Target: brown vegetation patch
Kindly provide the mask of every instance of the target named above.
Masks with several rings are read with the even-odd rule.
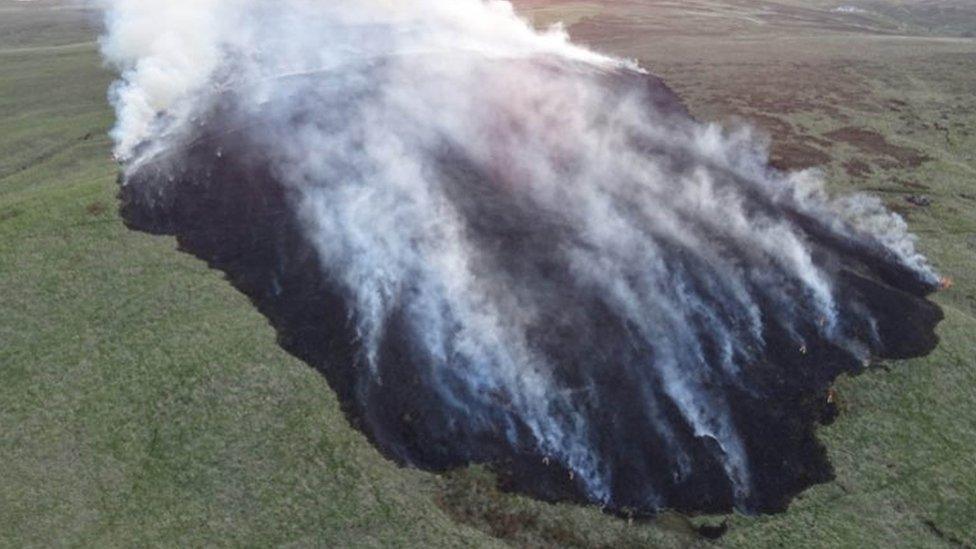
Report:
[[[891,144],[883,135],[872,130],[848,126],[825,134],[826,137],[832,140],[849,144],[866,153],[879,156],[883,156],[896,161],[899,166],[905,168],[916,168],[931,158],[927,155],[914,149]]]
[[[21,211],[16,209],[8,209],[0,211],[0,222],[6,221],[18,217],[21,213]]]
[[[773,144],[770,157],[770,163],[774,168],[785,171],[804,169],[824,165],[830,161],[830,157],[821,150],[806,144],[794,141],[778,141]]]
[[[511,504],[510,497],[500,491],[494,476],[483,471],[469,471],[446,473],[446,484],[443,490],[436,498],[437,505],[455,521],[475,528],[496,538],[520,546],[563,547],[584,547],[591,546],[587,539],[573,530],[569,524],[553,524],[541,519],[537,509],[521,509]]]
[[[758,113],[751,113],[747,114],[735,113],[732,117],[741,119],[770,135],[771,139],[770,161],[772,166],[782,171],[799,170],[824,165],[830,161],[830,157],[814,145],[831,144],[819,138],[799,135],[795,132],[791,124],[777,117]]]
[[[873,171],[872,167],[867,163],[859,159],[853,159],[843,163],[843,167],[848,175],[855,178],[861,178],[871,174]]]
[[[899,215],[907,221],[911,218],[912,213],[915,208],[907,203],[899,201],[889,201],[886,205],[889,210]]]
[[[916,181],[899,181],[898,183],[904,186],[909,188],[922,190],[926,190],[930,189],[930,186]]]
[[[97,202],[93,202],[86,206],[86,211],[89,215],[94,216],[100,216],[107,212],[108,208],[104,203],[96,201]]]
[[[792,126],[788,123],[777,117],[756,113],[744,114],[738,116],[759,128],[767,132],[771,135],[778,139],[784,138],[792,133]]]
[[[907,102],[897,99],[890,99],[885,102],[885,104],[889,109],[897,112],[901,112],[909,106]]]

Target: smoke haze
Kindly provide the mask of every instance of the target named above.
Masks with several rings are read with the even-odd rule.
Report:
[[[731,132],[692,120],[674,93],[634,64],[574,46],[560,28],[537,33],[506,2],[471,0],[202,0],[157,2],[108,0],[102,52],[122,76],[109,93],[117,112],[116,155],[124,164],[122,203],[130,225],[181,236],[181,245],[224,269],[258,304],[283,335],[299,333],[310,362],[327,372],[356,422],[386,454],[401,462],[436,470],[479,460],[507,468],[518,488],[545,497],[582,499],[612,508],[775,511],[800,489],[829,475],[823,452],[812,436],[818,403],[837,374],[861,369],[872,358],[916,355],[932,350],[939,311],[922,297],[940,284],[902,220],[869,196],[828,197],[816,172],[782,173],[769,168],[764,145],[746,130]],[[308,311],[316,303],[330,313]]]

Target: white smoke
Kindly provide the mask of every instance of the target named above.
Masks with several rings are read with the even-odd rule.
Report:
[[[122,75],[110,94],[117,111],[116,155],[131,168],[192,136],[196,122],[221,101],[236,101],[242,120],[282,121],[261,126],[262,138],[279,176],[301,196],[300,215],[330,277],[338,281],[353,301],[367,369],[374,367],[391,311],[403,311],[428,356],[430,379],[465,379],[464,394],[443,380],[443,398],[475,425],[491,426],[502,394],[511,433],[516,422],[529,427],[539,450],[575,472],[594,501],[609,501],[612,472],[590,443],[593,427],[578,410],[578,395],[559,388],[557,367],[532,343],[532,327],[560,321],[548,304],[550,290],[543,279],[520,279],[492,266],[494,250],[484,248],[455,194],[465,192],[438,165],[447,148],[493,178],[508,198],[494,213],[501,219],[531,211],[556,234],[572,234],[551,244],[576,289],[598,293],[631,328],[634,345],[654,349],[654,360],[628,373],[645,386],[659,385],[698,437],[715,440],[720,461],[740,501],[751,493],[750,464],[718,380],[735,382],[762,353],[764,321],[794,327],[793,317],[821,318],[821,337],[865,359],[867,344],[838,329],[838,304],[830,274],[818,267],[806,235],[786,219],[756,209],[754,195],[824,220],[835,232],[877,242],[924,279],[936,280],[901,220],[867,197],[830,201],[815,173],[782,174],[769,170],[765,151],[748,132],[732,133],[648,106],[645,95],[611,90],[614,75],[638,73],[636,65],[573,45],[560,27],[540,34],[517,16],[509,2],[470,0],[109,0],[101,51]],[[687,474],[688,454],[661,415],[662,403],[648,391],[645,415],[669,446],[677,478]],[[315,74],[328,75],[314,94],[296,93],[288,79]],[[295,124],[296,114],[332,108],[321,119]],[[758,286],[775,309],[765,314],[753,295]],[[710,364],[703,339],[719,351],[718,364]],[[663,248],[685,250],[681,265]],[[705,322],[707,333],[688,328]],[[796,327],[796,348],[805,346]]]
[[[458,54],[504,57],[552,54],[597,64],[633,65],[571,45],[564,30],[557,26],[546,33],[537,33],[515,14],[509,2],[414,0],[338,0],[327,2],[312,0],[177,0],[154,3],[137,0],[99,0],[106,8],[106,31],[100,43],[103,55],[123,76],[113,88],[112,99],[117,108],[116,153],[121,160],[130,160],[137,145],[156,136],[159,113],[185,118],[193,106],[183,103],[213,84],[214,73],[229,62],[247,59],[256,64],[236,67],[253,71],[253,76],[273,77],[295,72],[332,70],[351,61],[393,55],[445,55]]]

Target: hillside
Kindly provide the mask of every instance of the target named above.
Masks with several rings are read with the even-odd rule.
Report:
[[[69,2],[0,0],[0,311],[0,545],[185,545],[484,546],[506,543],[529,546],[693,546],[707,543],[695,530],[700,524],[719,525],[724,517],[689,518],[668,514],[649,522],[627,522],[589,508],[544,504],[498,491],[490,475],[479,468],[439,476],[395,467],[348,425],[325,379],[278,347],[271,326],[216,271],[176,250],[175,240],[128,231],[117,214],[116,171],[106,134],[113,121],[104,94],[113,76],[101,67],[95,42],[97,15]],[[837,385],[840,417],[820,432],[836,470],[837,481],[812,488],[784,514],[755,518],[733,516],[721,545],[967,546],[976,542],[976,304],[976,97],[976,42],[966,37],[967,3],[952,17],[913,10],[892,2],[847,3],[876,11],[846,14],[792,2],[539,2],[518,3],[540,25],[563,19],[572,35],[598,49],[638,59],[675,89],[699,120],[751,121],[771,135],[773,159],[784,167],[823,166],[835,190],[869,190],[906,215],[924,250],[956,286],[936,297],[946,314],[940,347],[928,358],[887,364]]]

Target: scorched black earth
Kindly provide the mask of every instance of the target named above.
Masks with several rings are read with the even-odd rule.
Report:
[[[324,374],[338,394],[348,417],[388,458],[435,472],[475,463],[491,463],[509,488],[545,499],[597,503],[619,513],[651,514],[665,507],[689,512],[780,512],[798,492],[833,475],[824,448],[814,437],[831,384],[840,374],[862,372],[871,360],[917,357],[933,350],[941,311],[924,297],[938,288],[938,277],[888,232],[860,220],[881,215],[874,201],[864,206],[796,192],[804,177],[774,171],[751,143],[694,121],[663,82],[635,70],[544,58],[478,60],[458,71],[429,61],[375,60],[342,70],[280,76],[264,81],[261,102],[232,85],[202,101],[193,123],[143,144],[121,176],[122,213],[132,229],[176,236],[181,248],[226,273],[276,328],[282,346]],[[453,90],[479,90],[484,90],[458,99]]]

